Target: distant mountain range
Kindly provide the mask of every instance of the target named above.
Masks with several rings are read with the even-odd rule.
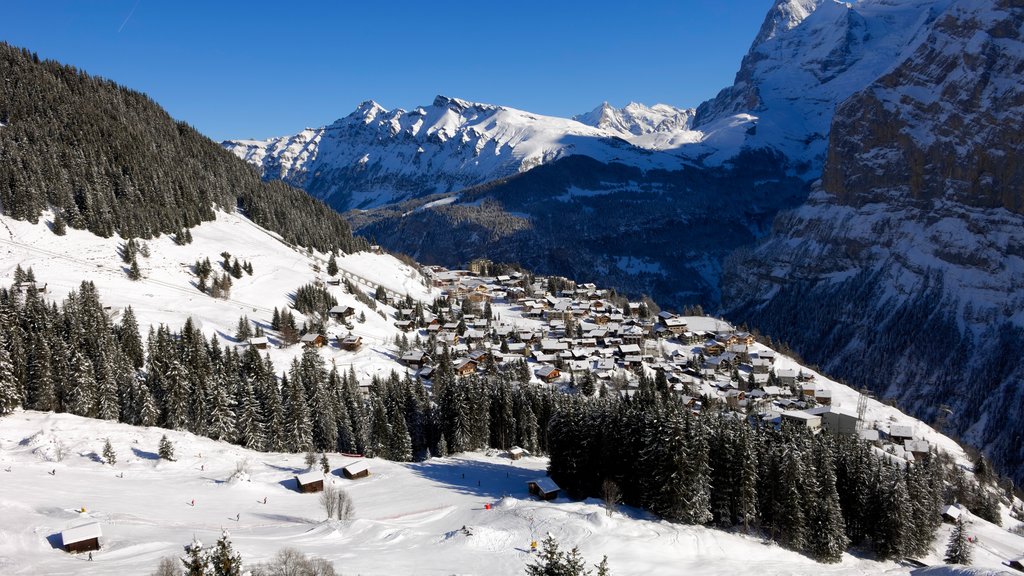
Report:
[[[259,167],[265,178],[284,178],[340,209],[361,208],[348,214],[356,230],[392,248],[447,265],[482,256],[520,261],[541,271],[590,278],[676,305],[699,302],[761,327],[833,372],[906,404],[922,417],[939,419],[978,445],[1024,481],[1024,366],[1018,354],[1024,341],[1024,193],[1024,89],[1019,79],[1024,63],[1024,7],[1017,0],[778,0],[773,4],[732,85],[694,110],[664,106],[599,107],[570,121],[440,97],[430,108],[387,113],[370,104],[327,128],[267,142],[229,142],[224,145]]]

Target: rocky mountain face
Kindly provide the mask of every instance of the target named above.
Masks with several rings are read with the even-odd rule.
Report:
[[[509,108],[438,96],[429,107],[389,111],[372,102],[364,102],[350,115],[320,129],[306,129],[296,135],[262,141],[239,140],[223,142],[224,147],[258,167],[266,179],[280,179],[303,189],[340,210],[353,208],[368,209],[436,193],[450,192],[526,171],[538,165],[572,155],[584,155],[606,162],[620,162],[643,168],[679,168],[683,162],[677,155],[656,154],[624,140],[635,130],[646,135],[660,126],[667,131],[679,126],[685,132],[687,112],[665,106],[632,110],[627,114],[615,110],[615,126],[601,126],[600,117],[594,126],[572,120],[538,115]]]
[[[1020,361],[1024,335],[1024,89],[1024,2],[1017,0],[959,1],[945,5],[887,72],[843,102],[832,121],[822,179],[804,206],[775,220],[773,236],[756,248],[733,256],[723,280],[725,303],[739,316],[781,338],[826,370],[896,400],[925,418],[943,421],[953,432],[982,447],[1020,483],[1024,478],[1024,363]]]

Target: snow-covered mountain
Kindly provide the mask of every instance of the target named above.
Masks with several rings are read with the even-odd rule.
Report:
[[[926,419],[947,418],[954,431],[981,446],[1020,481],[1024,478],[1024,386],[1020,350],[1024,343],[1024,171],[1024,140],[1024,89],[1019,78],[1024,65],[1024,13],[1018,1],[931,2],[929,24],[882,76],[844,101],[832,122],[823,179],[804,207],[775,221],[775,234],[752,253],[739,256],[725,282],[726,301],[755,323],[788,340],[810,360],[900,400]]]
[[[796,163],[803,163],[808,178],[815,178],[823,163],[835,107],[877,79],[903,58],[926,33],[929,24],[949,4],[949,0],[862,0],[855,2],[840,2],[833,0],[776,0],[736,75],[734,84],[698,107],[693,123],[693,128],[706,134],[703,144],[717,150],[708,161],[728,159],[737,144],[723,145],[727,140],[742,138],[740,146],[776,148]]]
[[[630,122],[614,128],[593,126],[573,120],[540,115],[501,106],[474,103],[439,95],[430,106],[389,111],[373,102],[364,102],[351,114],[323,128],[304,130],[296,135],[260,141],[240,140],[223,142],[224,147],[260,168],[265,178],[280,179],[304,189],[338,209],[371,208],[433,193],[449,192],[521,172],[556,159],[575,154],[586,155],[604,162],[620,162],[644,168],[679,168],[682,160],[672,155],[656,155],[625,140],[630,128],[644,126],[644,135],[654,130],[685,131],[686,111],[659,106],[627,116]],[[665,126],[651,124],[661,116]]]

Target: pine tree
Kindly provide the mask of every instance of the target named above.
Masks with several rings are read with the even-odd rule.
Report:
[[[158,449],[158,454],[160,458],[165,460],[174,461],[174,447],[171,441],[167,437],[166,435],[163,435],[160,441]]]
[[[327,273],[332,277],[337,275],[339,270],[336,258],[333,252],[328,259],[327,268]]]
[[[285,445],[289,451],[300,452],[310,449],[312,445],[312,433],[308,405],[306,400],[304,388],[298,373],[297,361],[293,363],[291,380],[286,375],[282,379],[283,410],[285,427]]]
[[[970,564],[971,560],[973,544],[968,540],[963,515],[957,518],[955,526],[951,534],[944,559],[947,564],[960,564],[965,565]]]
[[[136,317],[131,306],[128,306],[123,313],[121,321],[116,331],[117,338],[122,351],[128,358],[132,366],[136,368],[141,368],[144,363],[144,353]]]
[[[808,548],[811,555],[820,562],[833,563],[839,562],[849,543],[846,533],[837,488],[830,436],[821,436],[816,439],[815,469],[816,475],[816,493],[808,514]]]
[[[234,401],[222,376],[218,374],[212,382],[211,391],[211,397],[208,402],[210,408],[208,425],[206,429],[209,437],[215,440],[231,440],[235,428]]]
[[[105,441],[102,453],[104,460],[107,464],[114,465],[116,464],[116,454],[112,446],[109,437]]]
[[[7,349],[5,339],[3,334],[3,330],[0,330],[0,416],[11,413],[20,406],[22,401],[18,383],[15,376],[10,354]]]
[[[82,416],[92,416],[92,409],[95,403],[96,389],[96,383],[92,363],[76,348],[71,362],[72,380],[68,389],[70,393],[65,407],[70,413]]]
[[[188,546],[185,557],[181,559],[186,572],[186,576],[211,576],[211,572],[210,559],[208,554],[203,548],[202,543],[195,538],[192,543]]]
[[[235,551],[232,546],[229,537],[229,533],[225,530],[210,554],[210,562],[213,567],[213,576],[242,576],[242,562],[240,554]]]
[[[130,263],[129,269],[127,274],[129,279],[136,281],[141,280],[142,276],[141,271],[137,262],[136,258],[133,256]]]
[[[330,475],[331,471],[330,463],[325,453],[322,453],[320,460],[321,469],[324,475]]]
[[[252,384],[246,377],[239,387],[237,404],[238,408],[236,419],[236,429],[234,437],[239,444],[246,448],[256,450],[263,450],[265,442],[264,431],[259,414],[260,406],[255,396]]]
[[[66,233],[66,222],[61,211],[59,209],[55,211],[55,215],[53,220],[51,229],[54,234],[58,236],[64,236]]]

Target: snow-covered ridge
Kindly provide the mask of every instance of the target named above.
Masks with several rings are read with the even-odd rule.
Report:
[[[682,160],[673,154],[650,154],[654,150],[700,139],[688,128],[692,111],[659,104],[649,108],[635,103],[617,111],[607,105],[575,119],[546,116],[497,105],[475,103],[438,95],[430,106],[388,111],[371,100],[360,104],[351,114],[323,128],[307,129],[294,135],[261,141],[245,140],[225,141],[223,145],[243,159],[259,167],[265,177],[280,179],[302,188],[338,208],[370,208],[428,194],[453,191],[517,173],[571,154],[584,154],[605,162],[621,162],[643,168],[680,168]]]

